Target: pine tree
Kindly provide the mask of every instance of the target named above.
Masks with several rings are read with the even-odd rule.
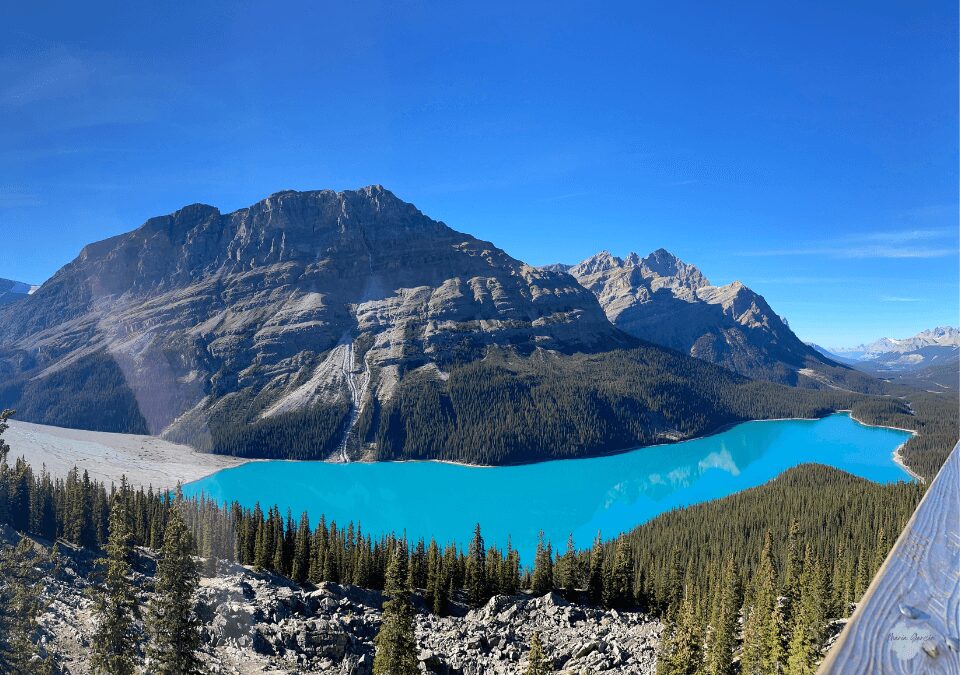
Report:
[[[882,565],[887,555],[889,548],[887,544],[885,529],[882,526],[879,530],[873,556],[873,564],[872,573],[876,573]]]
[[[92,641],[91,663],[94,672],[109,675],[127,675],[135,672],[136,637],[133,626],[137,602],[131,579],[133,549],[127,502],[129,496],[124,478],[119,493],[115,495],[109,522],[109,536],[106,548],[107,558],[101,561],[106,563],[106,578],[97,603],[98,626]]]
[[[385,592],[389,598],[384,604],[382,623],[375,640],[376,649],[373,667],[374,675],[414,675],[418,674],[417,646],[414,629],[414,617],[409,588],[406,586],[407,576],[407,554],[405,548],[400,543],[396,544],[387,569],[385,583]]]
[[[604,550],[600,533],[598,532],[594,542],[590,557],[590,561],[588,585],[588,590],[591,601],[599,605],[603,599],[604,577]]]
[[[545,656],[539,632],[534,632],[531,636],[530,645],[530,649],[528,657],[528,665],[526,671],[526,675],[547,675],[551,671]]]
[[[148,651],[148,672],[159,675],[186,675],[201,672],[201,665],[197,653],[200,643],[199,621],[194,610],[194,592],[199,583],[199,574],[192,558],[190,535],[185,525],[178,500],[171,509],[165,531],[163,544],[158,561],[154,596],[149,606],[148,625],[151,641]]]
[[[711,629],[705,657],[705,670],[710,675],[731,675],[733,671],[733,656],[736,645],[736,635],[738,627],[738,612],[740,604],[738,577],[733,559],[728,557],[722,578],[720,592],[715,595],[715,605],[711,615]]]
[[[310,548],[311,538],[308,515],[305,510],[301,516],[297,530],[296,538],[294,548],[292,568],[292,578],[302,585],[307,582],[310,566]]]
[[[539,533],[532,581],[531,582],[531,590],[536,595],[543,595],[551,591],[553,586],[552,571],[552,555],[548,544],[544,544],[544,534],[541,530]]]
[[[609,574],[605,580],[602,594],[604,605],[611,608],[622,608],[631,604],[632,575],[632,563],[630,556],[629,545],[623,536],[616,541],[613,563]]]
[[[447,606],[446,590],[447,584],[443,574],[442,565],[442,560],[439,548],[435,540],[431,539],[427,552],[427,572],[426,595],[427,601],[433,613],[439,616],[445,615]]]
[[[569,597],[576,588],[578,583],[577,566],[577,559],[573,536],[571,532],[568,537],[566,550],[563,556],[558,562],[556,568],[558,587]]]
[[[771,553],[771,544],[769,531],[766,536],[758,567],[754,575],[755,585],[752,595],[750,607],[745,610],[745,617],[741,670],[744,675],[762,675],[779,672],[784,658],[782,643],[782,621]]]
[[[474,607],[481,607],[489,598],[487,587],[484,540],[481,534],[480,525],[476,524],[474,535],[469,546],[466,564],[466,587],[468,602]]]
[[[42,612],[36,589],[42,582],[43,573],[38,569],[39,561],[32,542],[24,536],[14,547],[0,546],[0,629],[0,673],[34,673],[37,665],[33,660],[36,650],[29,637],[36,626],[36,617]]]
[[[694,675],[701,672],[703,661],[702,647],[703,637],[700,623],[696,615],[688,587],[684,593],[684,598],[678,611],[676,621],[666,630],[662,639],[657,661],[657,675]]]
[[[800,534],[799,521],[794,519],[791,523],[788,535],[787,548],[783,569],[783,594],[784,598],[783,607],[784,622],[790,626],[793,609],[799,597],[803,567],[803,552],[800,541]]]
[[[799,597],[791,628],[791,635],[786,672],[790,675],[813,675],[816,671],[816,666],[825,636],[827,617],[825,610],[828,600],[822,568],[808,545],[806,553]]]

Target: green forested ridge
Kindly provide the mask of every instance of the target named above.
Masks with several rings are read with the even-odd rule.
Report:
[[[149,433],[146,421],[140,411],[136,399],[116,361],[107,352],[98,352],[79,359],[70,366],[69,372],[57,371],[41,379],[0,378],[0,409],[16,407],[21,419],[57,426],[88,429],[99,431],[137,433],[144,434]]]
[[[199,449],[219,454],[274,459],[324,459],[334,451],[343,431],[349,408],[344,400],[333,404],[286,413],[263,419],[248,419],[244,412],[236,411],[222,412],[212,417],[210,423],[210,435],[208,443],[201,444]]]
[[[593,354],[558,355],[542,352],[523,358],[501,350],[489,352],[487,358],[453,367],[445,381],[425,372],[409,373],[377,414],[360,417],[360,437],[376,439],[378,459],[434,458],[484,464],[500,464],[603,453],[663,441],[665,432],[675,432],[685,437],[709,433],[730,422],[777,417],[815,417],[852,405],[863,396],[843,391],[798,389],[748,380],[720,367],[661,348],[641,347]],[[380,426],[372,428],[375,418]]]

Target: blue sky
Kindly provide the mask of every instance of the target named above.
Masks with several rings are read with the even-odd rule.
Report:
[[[801,337],[832,346],[913,332],[958,320],[958,225],[957,2],[655,3],[481,3],[396,3],[169,3],[170,7],[147,9],[144,3],[65,3],[57,12],[17,3],[6,8],[0,76],[0,276],[39,283],[75,256],[85,243],[134,228],[148,218],[196,201],[229,211],[281,189],[351,188],[378,182],[450,226],[489,240],[529,263],[575,262],[603,248],[619,254],[663,247],[698,265],[715,284],[739,279],[764,295]]]

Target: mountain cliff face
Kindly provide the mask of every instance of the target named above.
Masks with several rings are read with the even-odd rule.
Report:
[[[662,248],[642,258],[634,252],[621,259],[604,251],[567,270],[582,285],[596,294],[610,322],[631,335],[721,365],[746,376],[788,384],[816,383],[826,370],[832,371],[838,366],[798,339],[761,296],[737,281],[724,286],[713,286],[696,267],[684,262]]]
[[[496,247],[434,221],[378,185],[355,191],[280,192],[250,207],[223,215],[213,206],[191,205],[167,216],[153,218],[134,231],[90,245],[15,310],[0,316],[0,370],[8,382],[0,394],[24,416],[56,423],[76,423],[69,407],[98,389],[105,416],[130,415],[129,428],[210,445],[210,418],[261,420],[325,406],[336,411],[324,424],[337,425],[344,414],[356,416],[369,399],[386,400],[405,373],[428,365],[439,378],[448,364],[481,358],[490,345],[507,347],[521,355],[543,350],[586,352],[629,345],[631,339],[610,326],[594,297],[565,275],[539,270],[514,259]],[[71,393],[61,403],[54,392]]]

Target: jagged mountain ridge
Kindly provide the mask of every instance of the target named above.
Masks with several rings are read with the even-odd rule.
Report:
[[[900,339],[883,337],[869,344],[864,344],[854,347],[830,347],[829,351],[840,356],[857,360],[880,358],[892,354],[906,354],[930,347],[942,347],[953,348],[960,347],[960,329],[947,326],[943,326],[922,331],[911,337]]]
[[[738,281],[722,286],[713,286],[700,270],[661,248],[644,257],[632,252],[623,259],[603,251],[566,270],[597,296],[609,320],[630,335],[721,365],[746,376],[793,385],[804,384],[820,385],[823,378],[833,378],[839,366],[802,342],[761,296]]]
[[[892,380],[930,391],[940,391],[957,390],[960,376],[960,329],[944,326],[922,331],[911,337],[900,339],[885,337],[870,343],[854,347],[826,349],[818,346],[813,347],[830,357],[848,364],[873,376]]]
[[[565,275],[540,270],[512,258],[498,248],[431,219],[378,185],[355,191],[280,192],[248,208],[225,214],[211,206],[196,204],[151,220],[135,230],[90,245],[0,323],[0,371],[9,382],[0,395],[12,406],[34,382],[65,379],[75,393],[86,376],[106,377],[116,364],[112,383],[121,399],[132,394],[144,422],[131,428],[202,444],[208,420],[217,410],[235,415],[237,405],[261,419],[325,404],[353,405],[355,415],[372,398],[387,400],[403,373],[426,366],[441,377],[447,361],[479,359],[487,347],[496,344],[526,355],[540,349],[565,352],[629,347],[632,340],[609,324],[594,297]],[[57,422],[26,404],[20,417]]]

